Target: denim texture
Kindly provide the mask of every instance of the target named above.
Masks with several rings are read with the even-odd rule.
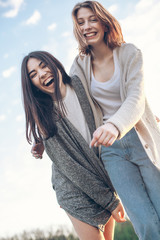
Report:
[[[140,240],[160,240],[160,172],[149,159],[140,141],[135,129],[133,127],[121,140],[116,140],[112,146],[108,147],[102,146],[101,152],[101,156],[102,160],[111,180],[113,185],[117,192],[122,202],[128,216],[132,223],[136,233]]]

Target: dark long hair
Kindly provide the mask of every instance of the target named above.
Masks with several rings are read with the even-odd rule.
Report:
[[[63,116],[65,113],[65,109],[62,102],[62,98],[61,93],[59,87],[59,78],[58,69],[62,75],[62,80],[64,84],[71,84],[71,80],[65,71],[61,63],[53,56],[49,53],[44,51],[34,51],[25,56],[22,62],[21,69],[21,76],[22,92],[24,108],[26,121],[26,137],[28,142],[31,143],[33,137],[35,142],[39,142],[50,137],[54,136],[57,132],[56,122],[58,118]],[[54,94],[56,100],[57,104],[56,108],[51,96],[41,91],[34,86],[28,74],[27,63],[30,58],[35,58],[47,64],[48,68],[50,69],[54,76],[54,85],[55,89]]]
[[[77,14],[80,8],[88,8],[92,10],[95,15],[99,20],[104,27],[105,25],[106,31],[104,35],[104,41],[107,45],[109,48],[113,49],[116,47],[121,46],[121,44],[125,42],[124,41],[120,24],[119,23],[115,17],[111,15],[111,13],[106,10],[99,2],[95,1],[86,1],[78,3],[74,6],[72,12],[73,26],[73,30],[75,37],[78,42],[79,46],[79,53],[86,54],[91,54],[91,49],[93,48],[89,45],[87,45],[86,41],[82,33],[81,32],[79,25],[77,21]]]

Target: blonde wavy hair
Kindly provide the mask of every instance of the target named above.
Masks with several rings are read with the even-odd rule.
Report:
[[[104,35],[104,41],[109,48],[113,49],[118,46],[122,46],[120,45],[125,42],[123,38],[121,27],[119,23],[116,19],[116,18],[111,15],[99,2],[95,1],[83,1],[85,2],[77,3],[75,6],[72,11],[73,26],[73,30],[75,37],[78,42],[79,48],[79,53],[82,54],[91,54],[92,47],[89,45],[87,45],[86,41],[82,33],[81,32],[79,25],[77,21],[77,14],[80,8],[87,8],[91,9],[94,14],[98,19],[101,23],[101,24],[105,26],[106,31]]]

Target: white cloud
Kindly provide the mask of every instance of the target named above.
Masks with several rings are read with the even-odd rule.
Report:
[[[15,106],[21,104],[21,103],[20,99],[13,99],[12,101],[12,105]]]
[[[76,55],[78,54],[78,46],[76,41],[73,37],[69,37],[71,38],[67,39],[66,45],[66,49],[68,49],[67,53],[67,57],[65,65],[65,69],[68,74],[69,74],[70,68]]]
[[[24,1],[25,0],[9,0],[7,1],[0,1],[0,6],[5,8],[7,7],[11,7],[12,9],[8,11],[3,14],[4,17],[11,18],[16,17],[20,9],[20,8],[22,5]]]
[[[71,33],[67,31],[62,33],[62,37],[66,37],[71,36]]]
[[[141,0],[140,2],[139,0],[139,4],[138,2],[136,6],[136,11],[139,11],[141,13],[146,11],[146,9],[147,11],[149,7],[152,7],[153,1],[154,0]]]
[[[50,31],[54,31],[56,29],[57,25],[56,23],[51,23],[53,24],[49,25],[47,29]]]
[[[26,20],[25,24],[28,25],[36,25],[39,21],[41,19],[41,15],[39,11],[37,10],[35,10],[31,17]]]
[[[57,55],[58,49],[58,41],[57,43],[56,39],[52,38],[48,40],[47,44],[46,44],[42,46],[42,50],[47,51],[54,55],[55,57]]]
[[[16,121],[19,122],[23,121],[24,119],[24,115],[19,115],[16,117]]]
[[[143,54],[144,64],[145,87],[147,96],[154,112],[160,115],[159,105],[157,99],[159,99],[159,95],[160,83],[159,79],[160,77],[160,68],[158,67],[160,47],[160,17],[160,2],[156,0],[140,0],[133,11],[132,15],[129,16],[121,21],[120,20],[124,36],[125,41],[133,43],[140,48]]]
[[[7,59],[9,56],[9,54],[7,53],[5,54],[4,55],[4,59]]]
[[[11,157],[6,157],[2,158],[4,163],[1,167],[2,172],[0,175],[0,204],[1,208],[0,221],[0,236],[8,235],[12,235],[24,230],[28,231],[32,229],[36,229],[38,225],[38,228],[46,230],[51,225],[57,229],[59,225],[63,225],[71,227],[71,223],[65,212],[61,209],[57,203],[56,196],[51,184],[51,165],[52,163],[45,153],[42,160],[38,160],[33,158],[31,154],[31,146],[25,141],[25,133],[22,139],[14,150],[14,156],[12,151],[11,153]],[[16,221],[14,220],[16,215]]]
[[[118,5],[116,4],[111,5],[108,9],[108,10],[112,15],[116,15],[114,14],[116,13],[118,9]]]
[[[21,136],[19,135],[24,136],[25,132],[24,128],[18,128],[17,131],[17,135],[18,135]]]
[[[0,122],[4,121],[6,119],[6,115],[2,114],[1,116],[0,114]]]
[[[10,4],[7,3],[10,1],[6,2],[0,1],[0,6],[5,7],[6,7]]]
[[[132,12],[134,13],[121,21],[123,32],[124,30],[125,36],[128,36],[130,40],[135,40],[142,43],[142,47],[143,47],[145,43],[145,48],[146,46],[150,47],[152,46],[148,45],[149,41],[159,41],[160,23],[159,25],[160,17],[159,13],[160,11],[160,2],[156,1],[157,0],[152,0],[152,6],[150,0],[141,0],[136,6],[134,11]]]
[[[12,74],[13,73],[16,71],[16,67],[14,66],[13,66],[8,69],[3,71],[2,74],[3,77],[6,78],[10,77]]]

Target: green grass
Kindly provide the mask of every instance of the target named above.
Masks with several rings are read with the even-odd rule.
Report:
[[[114,240],[138,240],[138,237],[136,235],[132,225],[129,221],[124,222],[126,223],[116,223],[115,231]]]

